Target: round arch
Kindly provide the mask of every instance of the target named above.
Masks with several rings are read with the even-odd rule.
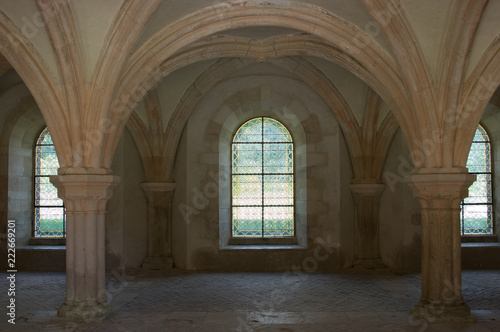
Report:
[[[496,90],[500,85],[500,39],[497,38],[488,48],[466,82],[464,86],[461,103],[462,107],[457,125],[457,130],[461,130],[458,136],[458,141],[454,149],[455,163],[465,165],[467,160],[471,143],[478,124],[488,104]]]
[[[142,96],[168,72],[167,67],[173,65],[180,67],[196,61],[196,43],[208,36],[230,29],[257,26],[276,26],[297,29],[309,35],[309,43],[312,36],[324,44],[323,56],[334,52],[340,60],[335,62],[351,70],[358,69],[354,73],[362,78],[373,77],[366,81],[398,112],[403,112],[406,108],[405,95],[394,59],[369,34],[346,21],[316,6],[292,1],[286,9],[280,6],[266,4],[258,5],[238,2],[236,3],[215,5],[188,16],[160,30],[133,55],[122,77],[122,84],[118,91],[112,114],[112,122],[123,127],[132,109]],[[238,52],[248,54],[249,44],[242,48],[236,44],[209,46],[213,51],[209,57],[241,56]],[[107,141],[106,151],[112,151],[116,143],[116,138]],[[355,40],[367,41],[360,46],[356,45]],[[301,50],[297,50],[294,55],[303,54],[304,44]],[[193,45],[193,49],[187,49],[188,45]],[[207,58],[206,47],[204,57]],[[398,102],[393,98],[399,98]]]
[[[210,230],[219,232],[218,241],[211,242],[214,248],[225,247],[224,239],[228,239],[229,216],[224,208],[228,202],[227,174],[230,157],[230,145],[235,130],[245,121],[258,116],[266,116],[274,118],[286,126],[294,138],[297,164],[296,175],[297,205],[297,220],[303,221],[297,224],[297,246],[309,248],[313,240],[326,232],[331,232],[334,242],[347,246],[351,235],[347,233],[348,226],[352,221],[347,208],[352,202],[351,195],[338,195],[345,190],[349,190],[349,184],[352,178],[352,169],[345,141],[338,122],[328,106],[308,84],[295,78],[281,76],[251,75],[242,79],[238,77],[226,79],[213,88],[197,105],[184,132],[182,140],[186,139],[191,144],[187,145],[181,144],[181,152],[175,166],[174,180],[180,188],[185,184],[188,188],[201,186],[203,193],[207,184],[213,183],[218,189],[212,204],[198,214],[191,216],[190,230],[196,233],[195,229],[205,232]],[[174,222],[181,227],[185,227],[185,217],[178,212],[174,217]],[[188,191],[186,196],[180,191],[175,194],[179,203],[187,199],[189,205],[191,196]],[[333,185],[324,186],[324,174],[329,174]],[[194,259],[188,259],[188,265],[201,263]],[[193,160],[185,170],[184,160]],[[313,211],[320,212],[323,217],[317,218]],[[334,258],[332,264],[344,264]],[[328,158],[332,154],[339,157]],[[230,251],[236,248],[226,248]]]
[[[11,93],[15,94],[19,93],[21,89],[25,89],[26,95],[18,105],[10,111],[2,134],[1,145],[5,147],[5,155],[1,158],[5,163],[7,174],[1,174],[6,177],[5,186],[0,190],[5,191],[5,202],[7,206],[6,213],[6,219],[12,219],[16,220],[16,240],[19,246],[27,245],[32,236],[33,216],[33,150],[35,142],[39,135],[46,125],[41,112],[32,96],[23,84],[18,87],[11,89]]]
[[[234,58],[226,60],[222,60],[214,64],[208,69],[194,82],[181,99],[181,103],[177,107],[172,116],[167,127],[166,139],[164,153],[164,164],[162,168],[166,170],[166,174],[171,174],[173,167],[178,144],[184,127],[188,120],[192,111],[196,105],[210,89],[220,82],[229,74],[248,65],[255,63],[255,59],[243,59]],[[349,106],[340,93],[330,81],[318,72],[316,68],[305,59],[298,57],[296,58],[288,58],[282,61],[276,60],[271,61],[272,64],[287,71],[296,73],[299,77],[322,97],[336,117],[342,129],[348,145],[351,155],[359,154],[361,150],[360,142],[356,133],[357,125]]]

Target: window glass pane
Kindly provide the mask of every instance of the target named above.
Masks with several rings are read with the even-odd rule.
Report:
[[[254,144],[251,143],[247,144],[233,144],[233,173],[237,174],[260,173],[262,172],[262,144]]]
[[[61,237],[65,236],[65,227],[64,208],[51,208],[45,207],[43,208],[36,208],[35,211],[36,216],[39,221],[36,225],[36,229],[35,232],[38,237]]]
[[[248,236],[253,237],[258,236],[262,236],[262,207],[233,207],[233,236]]]
[[[282,124],[275,120],[268,118],[263,118],[264,132],[264,142],[292,142],[291,136],[286,128]]]
[[[258,206],[262,204],[262,175],[258,174],[252,175],[232,175],[233,205],[236,206]]]
[[[476,174],[476,180],[469,188],[469,196],[464,199],[464,203],[471,204],[475,204],[479,203],[484,204],[488,203],[490,204],[492,203],[491,190],[491,174]]]
[[[490,165],[489,161],[490,159],[489,142],[475,142],[472,143],[468,158],[467,165],[469,172],[473,173],[482,172],[490,172]]]
[[[233,141],[232,154],[232,237],[275,237],[294,236],[294,199],[293,146],[292,139],[287,129],[280,123],[273,119],[261,117],[250,120],[243,124],[236,133]]]
[[[34,232],[35,237],[65,237],[65,221],[63,201],[57,195],[57,190],[50,181],[49,175],[57,175],[59,164],[54,146],[49,132],[46,127],[40,135],[35,146],[35,167],[34,190],[34,205],[35,209]]]
[[[470,173],[476,174],[476,180],[469,188],[469,193],[468,197],[464,199],[461,205],[461,233],[465,235],[493,234],[492,219],[492,185],[491,162],[491,150],[489,137],[483,127],[479,125],[477,129],[472,143],[467,162],[467,167]]]
[[[262,118],[258,118],[249,121],[242,125],[239,129],[235,136],[234,141],[239,143],[252,142],[262,142]]]
[[[41,146],[37,146],[36,151],[37,156],[36,169],[36,175],[52,175],[57,174],[57,170],[59,167],[57,156],[53,145],[49,146],[43,145]]]
[[[264,236],[294,236],[293,223],[293,207],[264,207],[264,216],[265,220],[264,225]]]
[[[264,196],[265,204],[275,206],[279,205],[284,206],[284,205],[293,206],[293,175],[264,175]]]
[[[53,142],[50,134],[47,128],[45,128],[40,135],[38,141],[37,140],[37,145],[53,145]]]
[[[462,229],[464,235],[469,235],[492,234],[492,216],[491,205],[464,205],[462,208]]]
[[[35,177],[35,206],[58,206],[63,207],[63,202],[57,195],[57,190],[50,181],[49,177],[43,176],[45,177]]]
[[[293,173],[293,145],[290,143],[286,143],[284,144],[268,144],[264,145],[264,173]]]

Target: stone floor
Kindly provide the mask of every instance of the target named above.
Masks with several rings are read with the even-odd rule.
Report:
[[[328,274],[240,273],[189,273],[176,270],[165,276],[147,276],[135,275],[121,276],[116,273],[109,274],[107,280],[108,295],[114,310],[106,318],[82,323],[67,322],[56,317],[56,310],[64,299],[65,274],[61,273],[16,273],[16,325],[8,324],[6,313],[0,322],[0,331],[245,331],[420,331],[500,331],[500,270],[463,271],[464,296],[478,322],[469,325],[446,324],[430,324],[409,319],[408,311],[418,300],[420,292],[420,274],[400,274],[386,270],[347,270],[340,273]],[[8,284],[5,274],[0,281],[1,306],[6,310]]]

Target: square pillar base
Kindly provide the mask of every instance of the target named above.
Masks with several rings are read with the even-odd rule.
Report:
[[[142,270],[161,270],[172,269],[174,264],[174,261],[172,256],[146,256],[143,262],[142,266]]]
[[[411,316],[416,320],[424,320],[431,323],[455,323],[453,322],[466,323],[475,322],[475,317],[471,315],[470,307],[464,303],[456,304],[435,303],[431,303],[427,301],[419,301],[410,311]]]
[[[103,317],[112,312],[112,307],[108,303],[90,304],[78,303],[80,304],[69,304],[63,303],[58,310],[58,316],[72,321],[87,321],[97,319]]]
[[[369,259],[356,259],[353,264],[354,269],[355,268],[374,269],[382,269],[386,268],[385,264],[383,262],[380,258],[371,258]]]

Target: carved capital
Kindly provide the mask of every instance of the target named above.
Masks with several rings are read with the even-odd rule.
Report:
[[[468,188],[476,179],[476,175],[465,173],[428,173],[424,174],[414,174],[407,178],[408,185],[413,189],[414,196],[420,201],[422,208],[432,208],[437,209],[458,208],[461,201],[468,196]]]
[[[96,174],[66,174],[62,175],[51,176],[50,180],[58,190],[58,197],[63,199],[67,212],[78,212],[105,211],[106,202],[112,197],[112,191],[118,184],[120,180],[119,176]]]
[[[380,197],[381,194],[385,188],[385,184],[367,183],[354,183],[350,185],[350,188],[352,192],[355,199],[358,197],[367,197],[376,198]]]
[[[148,203],[153,204],[167,204],[171,202],[176,185],[175,183],[161,182],[147,182],[141,184],[141,188],[142,188],[148,200]]]

